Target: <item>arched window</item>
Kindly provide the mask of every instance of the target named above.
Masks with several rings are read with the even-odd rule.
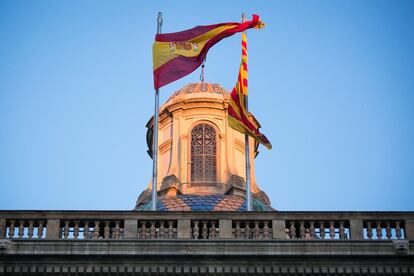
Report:
[[[216,138],[216,133],[215,129],[211,126],[207,124],[200,124],[195,126],[192,130],[191,135],[191,182],[216,182]]]

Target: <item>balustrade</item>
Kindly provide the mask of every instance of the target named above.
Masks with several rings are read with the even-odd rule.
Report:
[[[138,239],[177,239],[177,220],[139,220],[138,223]]]
[[[296,220],[294,221],[286,221],[286,238],[289,239],[315,240],[316,239],[323,240],[328,239],[349,239],[349,221],[323,220]]]
[[[124,235],[129,239],[187,239],[202,240],[223,239],[256,240],[280,239],[293,240],[344,240],[348,239],[369,241],[386,240],[414,239],[414,213],[409,212],[293,212],[169,212],[89,211],[91,212],[79,211],[0,211],[0,240],[5,238],[16,239],[55,239],[78,240],[112,240],[123,239]]]
[[[191,228],[192,238],[195,239],[216,239],[218,238],[219,230],[219,225],[218,221],[212,220],[203,220],[199,221],[194,219],[191,223]]]
[[[272,228],[271,221],[266,221],[234,220],[233,222],[232,229],[233,239],[270,239],[272,236]]]
[[[93,239],[119,239],[123,238],[123,221],[121,220],[61,220],[59,238],[76,240],[80,239],[84,240]]]
[[[389,240],[394,239],[405,239],[405,229],[403,221],[383,220],[377,220],[373,221],[369,220],[365,220],[363,223],[364,238],[371,240],[376,240],[387,239]]]
[[[6,220],[6,237],[16,239],[41,239],[45,238],[46,234],[46,221],[38,219],[20,219],[16,220]]]

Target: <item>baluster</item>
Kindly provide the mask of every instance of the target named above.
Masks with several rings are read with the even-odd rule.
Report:
[[[76,241],[77,240],[79,236],[79,221],[74,221],[74,224],[73,237]]]
[[[207,223],[206,221],[202,221],[202,239],[207,239],[208,237],[208,232]]]
[[[305,239],[305,233],[306,235],[305,230],[304,221],[300,221],[300,225],[299,229],[300,235],[300,239]]]
[[[341,221],[338,223],[340,224],[339,229],[339,238],[341,239],[345,239],[345,230],[344,223],[345,222]]]
[[[244,228],[241,228],[241,232],[243,240],[244,239],[248,239],[250,234],[250,229],[249,222],[247,221],[245,221]]]
[[[376,235],[378,239],[382,239],[382,232],[381,223],[382,222],[378,221],[376,223]]]
[[[310,225],[309,229],[310,235],[310,239],[315,239],[315,230],[314,221],[310,221]]]
[[[151,224],[150,229],[150,237],[151,239],[155,239],[156,237],[156,226],[155,228],[156,221],[151,221],[150,224]]]
[[[249,222],[251,221],[247,222],[246,224],[248,231],[249,234],[247,238],[250,239],[255,239],[255,223],[253,222]]]
[[[147,226],[146,228],[147,222],[145,221],[140,221],[141,225],[141,237],[142,239],[146,239],[149,238],[149,234],[147,232]]]
[[[214,221],[211,222],[210,235],[210,239],[214,239],[217,238],[217,235],[216,222]]]
[[[402,237],[400,222],[401,221],[397,221],[395,222],[396,226],[395,228],[396,232],[396,235],[397,239],[401,239]]]
[[[236,239],[240,239],[241,234],[240,225],[240,221],[236,221],[235,224],[235,237]]]
[[[169,223],[168,221],[164,221],[160,223],[160,228],[159,232],[163,239],[168,239],[170,234],[169,233]]]
[[[322,221],[318,222],[320,223],[319,232],[320,230],[320,235],[321,239],[325,239],[325,233],[326,235],[325,230],[324,222]]]
[[[391,239],[392,235],[390,223],[389,221],[386,221],[386,237],[387,239]]]
[[[151,239],[151,223],[147,221],[147,223],[145,223],[145,239]]]
[[[94,221],[94,226],[93,239],[98,239],[100,235],[100,230],[99,223],[101,222],[97,221]]]
[[[263,238],[265,239],[269,239],[270,237],[270,233],[268,223],[268,221],[264,221],[263,234]]]
[[[242,220],[240,223],[240,238],[242,239],[246,239],[246,225],[245,223],[244,225]]]
[[[64,239],[68,239],[69,235],[69,221],[64,221],[63,237]]]
[[[169,227],[170,225],[170,221],[166,221],[163,223],[164,227],[164,238],[167,239],[170,237],[170,231]]]
[[[86,240],[90,238],[89,235],[90,235],[89,228],[89,221],[85,221],[84,223],[83,232],[83,239],[87,239]]]
[[[24,222],[25,221],[21,220],[19,222],[18,232],[18,236],[19,238],[23,238],[24,232]]]
[[[137,233],[138,239],[144,239],[145,236],[143,234],[143,223],[144,222],[140,221],[138,223],[138,229]]]
[[[109,228],[110,221],[105,221],[104,224],[105,224],[104,229],[104,239],[109,239],[110,237],[110,226]]]
[[[173,223],[175,222],[171,221],[168,221],[168,238],[172,239],[173,237],[174,239],[174,232]]]
[[[34,228],[34,223],[31,219],[29,222],[28,233],[28,237],[29,239],[33,238]]]
[[[249,223],[246,221],[241,221],[240,230],[242,240],[243,239],[248,239],[249,237],[250,232]]]
[[[329,233],[330,239],[334,239],[335,237],[335,230],[334,221],[329,221],[330,226],[329,227]]]
[[[373,236],[372,226],[372,222],[368,221],[367,222],[367,236],[369,240],[371,240]]]
[[[113,235],[114,240],[115,239],[120,239],[120,221],[115,221],[115,227]]]
[[[166,228],[164,227],[165,221],[160,221],[160,226],[158,230],[159,231],[158,234],[158,238],[162,239],[166,237],[166,232],[165,234]]]
[[[193,237],[194,239],[198,239],[199,237],[199,232],[198,221],[194,221],[193,233]]]
[[[169,237],[169,223],[168,221],[164,221],[162,224],[164,228],[162,232],[163,232],[163,237],[164,239],[168,239]]]
[[[252,222],[254,223],[254,228],[252,228],[253,233],[252,236],[253,239],[260,239],[260,233],[259,222],[257,221]]]
[[[39,239],[42,238],[44,229],[43,226],[43,221],[39,221],[39,224],[37,230],[38,230],[37,232],[37,236]]]
[[[10,239],[14,238],[15,232],[15,222],[14,220],[10,220],[9,234],[9,238],[12,238]]]
[[[290,221],[290,226],[289,231],[290,239],[296,239],[296,229],[294,225],[294,222],[292,221]]]
[[[290,234],[289,228],[285,228],[285,239],[290,239],[290,235],[289,232]]]

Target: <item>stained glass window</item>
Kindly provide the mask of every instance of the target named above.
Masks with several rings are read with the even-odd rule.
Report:
[[[192,129],[191,136],[191,182],[216,182],[216,133],[215,129],[211,126],[207,124],[199,124]]]

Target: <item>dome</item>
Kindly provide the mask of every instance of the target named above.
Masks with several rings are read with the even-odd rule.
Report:
[[[205,98],[217,98],[222,99],[228,97],[229,93],[226,89],[224,89],[221,85],[217,84],[202,82],[192,83],[186,85],[182,88],[172,94],[169,98],[166,103],[174,102],[180,100],[196,97],[200,97],[200,93],[204,94]]]
[[[228,91],[218,84],[202,82],[188,84],[173,93],[161,107],[159,115],[157,174],[157,210],[162,211],[242,211],[246,210],[245,154],[245,135],[228,126],[227,112],[230,96]],[[251,138],[251,149],[249,158],[251,166],[250,183],[252,198],[252,206],[254,211],[270,211],[274,210],[267,195],[258,187],[254,173],[254,159],[257,154],[256,142]],[[146,189],[139,195],[134,210],[144,211],[151,210],[152,184],[150,182]],[[153,126],[152,117],[147,125],[147,135],[148,153],[152,158]]]

